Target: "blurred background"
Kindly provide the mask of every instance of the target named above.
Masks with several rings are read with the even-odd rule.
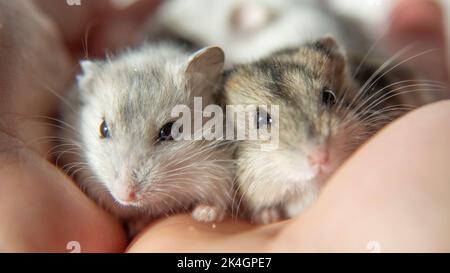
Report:
[[[71,50],[75,59],[100,57],[124,48],[136,45],[147,39],[163,34],[182,39],[198,46],[209,44],[218,44],[224,47],[229,59],[233,61],[243,61],[257,57],[279,47],[327,33],[337,36],[343,33],[340,40],[351,49],[366,52],[372,47],[389,57],[405,47],[412,45],[409,56],[421,55],[407,63],[426,78],[448,82],[448,55],[450,31],[450,0],[261,0],[64,0],[36,0],[37,5],[54,20],[61,30],[64,39]],[[289,13],[290,19],[286,19],[285,27],[271,27],[273,15],[269,10],[277,10],[282,14]],[[295,37],[292,26],[296,24],[303,27],[299,33],[305,37]],[[230,34],[230,29],[237,33],[235,26],[238,21],[240,36]],[[368,43],[363,46],[360,38],[360,33],[366,36]],[[258,5],[268,7],[268,12],[258,7]],[[342,17],[352,20],[343,24]],[[243,7],[237,12],[237,6]]]

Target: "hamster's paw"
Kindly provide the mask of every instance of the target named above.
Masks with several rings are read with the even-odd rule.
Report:
[[[318,190],[312,189],[311,190],[304,192],[300,199],[296,199],[298,200],[293,200],[285,204],[285,213],[287,218],[292,218],[298,215],[299,215],[313,203],[317,198],[318,194]]]
[[[147,219],[138,219],[134,220],[131,220],[126,222],[125,226],[127,233],[128,237],[131,239],[133,238],[140,232],[148,225],[150,221]]]
[[[258,212],[253,215],[251,221],[257,224],[268,224],[273,223],[279,221],[283,219],[281,210],[278,208],[267,208]]]
[[[225,211],[222,209],[216,206],[204,205],[197,205],[192,212],[192,217],[196,220],[200,222],[208,222],[219,221],[223,220],[223,219],[225,215]]]
[[[287,217],[292,218],[302,213],[309,205],[310,204],[302,200],[300,200],[296,202],[292,202],[286,205],[286,213]]]

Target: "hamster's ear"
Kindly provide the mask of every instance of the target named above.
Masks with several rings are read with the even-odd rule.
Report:
[[[81,74],[77,76],[77,82],[79,87],[81,88],[86,87],[87,84],[91,81],[95,74],[98,67],[98,66],[95,62],[87,60],[82,60],[84,61],[80,61],[81,72],[83,72]]]
[[[332,36],[328,35],[320,39],[315,42],[314,45],[315,49],[321,51],[325,52],[335,65],[335,68],[337,72],[339,72],[343,71],[346,65],[346,53],[343,47],[341,47],[339,43]]]
[[[344,50],[336,40],[331,35],[327,35],[322,38],[318,39],[314,44],[317,50],[323,51],[328,53],[331,55],[336,54],[340,54],[345,56],[345,52]]]
[[[191,91],[194,96],[200,96],[206,94],[212,94],[219,83],[223,69],[225,56],[223,51],[220,47],[212,46],[200,50],[193,54],[189,59],[185,73],[187,84],[187,88]]]

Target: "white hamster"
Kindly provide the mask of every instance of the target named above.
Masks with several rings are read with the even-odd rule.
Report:
[[[234,174],[227,164],[232,154],[222,141],[190,140],[173,140],[172,129],[174,119],[170,113],[175,105],[186,105],[192,108],[193,96],[202,97],[204,105],[211,103],[223,69],[224,52],[219,47],[210,47],[191,53],[172,43],[156,43],[143,46],[103,61],[81,61],[82,73],[78,78],[78,83],[68,95],[69,104],[62,112],[62,119],[70,129],[64,130],[63,137],[65,141],[63,154],[77,181],[93,199],[122,219],[128,221],[140,221],[163,215],[193,209],[192,216],[199,221],[221,220],[229,206],[231,185]]]
[[[170,0],[162,3],[155,15],[150,18],[146,31],[150,37],[170,35],[182,38],[196,45],[201,46],[216,44],[223,48],[227,57],[226,61],[227,67],[234,64],[256,60],[267,56],[274,51],[289,47],[296,46],[307,41],[319,38],[329,34],[345,45],[363,47],[367,42],[356,24],[328,9],[325,1],[295,0]]]

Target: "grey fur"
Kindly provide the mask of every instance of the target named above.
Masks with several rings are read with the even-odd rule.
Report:
[[[205,205],[216,210],[218,220],[228,208],[230,200],[230,191],[233,175],[230,161],[231,153],[226,144],[216,141],[173,141],[157,142],[160,127],[174,119],[170,116],[172,108],[176,105],[191,105],[194,95],[203,97],[204,104],[212,101],[216,85],[220,80],[223,63],[223,53],[220,49],[211,47],[193,54],[172,43],[146,44],[138,49],[128,51],[118,56],[102,61],[82,61],[83,74],[78,77],[78,85],[67,95],[71,105],[63,110],[63,120],[77,131],[67,130],[64,137],[78,151],[74,156],[66,150],[62,151],[66,162],[83,164],[76,176],[77,182],[98,202],[124,220],[137,219],[149,219],[171,213],[190,210],[197,205]],[[129,182],[131,187],[135,187],[144,195],[140,206],[124,206],[115,201],[111,194],[120,184]],[[99,134],[99,126],[104,118],[107,122],[111,132],[110,139],[100,139]],[[197,220],[211,220],[207,216],[199,217],[197,211]],[[197,62],[202,63],[206,68],[196,67]],[[191,86],[189,82],[196,84]]]

